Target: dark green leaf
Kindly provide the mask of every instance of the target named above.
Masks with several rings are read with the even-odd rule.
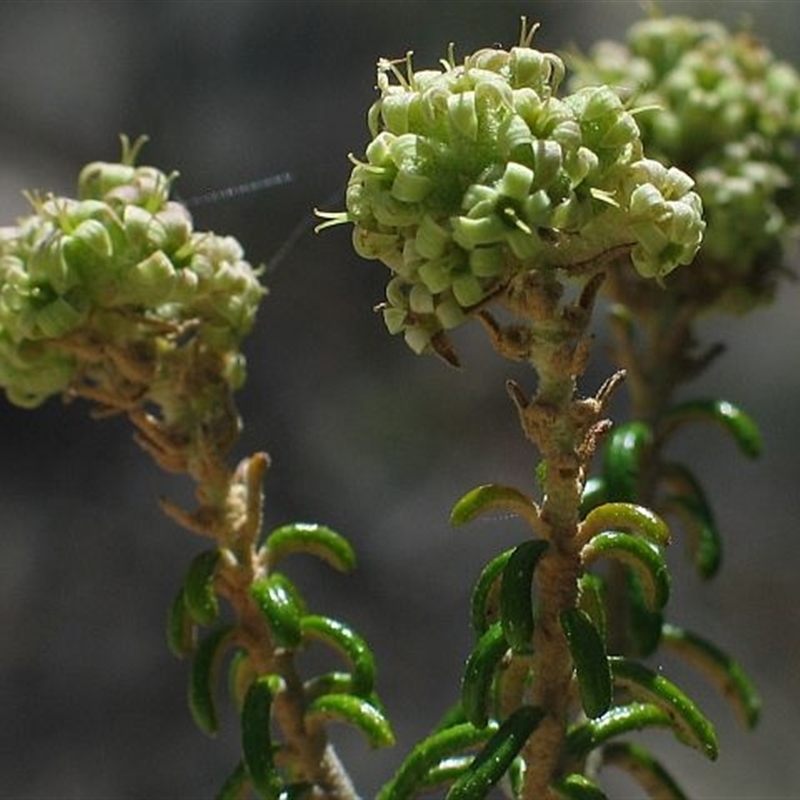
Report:
[[[447,800],[478,800],[485,797],[491,789],[504,775],[528,739],[546,714],[538,707],[522,706],[513,712],[500,726],[476,756],[469,768],[452,786],[447,795]]]
[[[261,675],[252,682],[246,694],[241,716],[242,746],[244,761],[251,780],[256,790],[267,800],[276,797],[283,783],[275,767],[271,732],[273,695],[280,687],[281,679],[274,675]]]
[[[615,427],[612,431],[605,448],[603,463],[603,475],[609,501],[636,502],[639,496],[639,487],[642,471],[645,467],[653,442],[653,434],[651,428],[643,422],[634,421]]]
[[[627,772],[644,789],[648,796],[654,800],[689,800],[671,775],[642,747],[624,742],[614,742],[603,749],[603,763],[613,765]]]
[[[486,727],[488,721],[492,687],[496,671],[508,649],[508,644],[503,631],[501,623],[497,621],[480,637],[466,663],[462,684],[461,699],[465,717],[478,728]]]
[[[218,725],[214,689],[218,676],[220,664],[231,638],[233,627],[229,625],[213,630],[201,640],[196,650],[190,674],[188,698],[191,712],[196,723],[201,730],[211,736],[216,734]]]
[[[558,794],[566,800],[607,800],[606,796],[596,784],[583,775],[577,773],[573,773],[555,782],[554,788]]]
[[[362,731],[373,747],[387,747],[394,744],[394,736],[389,722],[381,710],[364,698],[349,694],[328,694],[316,698],[308,706],[305,717],[307,725],[312,726],[319,723],[327,723],[334,720],[349,723]]]
[[[186,606],[185,597],[185,590],[182,586],[170,607],[167,626],[167,637],[168,645],[172,653],[179,658],[189,655],[194,649],[196,637],[196,628],[195,623]]]
[[[500,595],[501,623],[505,637],[510,647],[517,653],[532,653],[532,641],[534,626],[534,616],[532,594],[533,573],[542,556],[549,546],[545,540],[530,540],[521,544],[514,549],[503,570]]]
[[[560,621],[568,642],[575,668],[583,709],[589,718],[597,718],[609,709],[612,697],[612,686],[611,673],[605,646],[601,637],[588,615],[578,608],[569,608],[561,613]]]
[[[288,578],[280,573],[273,573],[267,577],[254,581],[250,588],[251,595],[259,607],[266,620],[275,643],[280,647],[296,648],[301,642],[301,618],[303,610],[298,602],[295,588]]]
[[[220,554],[218,549],[202,551],[194,557],[188,569],[184,586],[186,607],[193,618],[199,625],[211,625],[219,615],[219,605],[214,586],[214,577]]]
[[[477,636],[481,636],[491,624],[499,620],[500,610],[499,594],[500,590],[500,577],[515,548],[511,548],[490,560],[482,570],[474,587],[471,598],[471,620],[473,629]]]

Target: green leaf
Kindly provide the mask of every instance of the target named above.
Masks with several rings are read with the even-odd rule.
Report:
[[[583,709],[589,718],[597,718],[609,710],[612,697],[612,677],[605,645],[599,633],[587,614],[578,608],[564,609],[560,616],[560,622],[566,636],[575,667]]]
[[[184,585],[184,595],[186,607],[193,618],[199,625],[210,625],[216,620],[219,614],[219,605],[214,586],[214,576],[221,553],[218,549],[202,551],[194,557],[188,569]]]
[[[237,709],[241,711],[248,690],[253,681],[257,676],[257,672],[248,652],[238,647],[233,654],[228,671],[228,684],[229,692]]]
[[[616,742],[606,746],[603,750],[603,762],[618,767],[626,772],[644,789],[648,796],[654,800],[689,800],[671,775],[643,747],[625,742]]]
[[[420,788],[425,786],[430,771],[435,769],[446,759],[484,744],[499,727],[493,722],[481,729],[467,722],[439,730],[416,745],[401,765],[391,781],[384,786],[378,794],[376,800],[407,800],[415,796]]]
[[[699,750],[711,760],[717,758],[718,748],[714,727],[687,695],[669,680],[641,664],[622,657],[611,657],[610,660],[615,686],[624,687],[635,699],[658,705],[670,718],[673,729],[680,740]]]
[[[449,756],[430,768],[425,775],[419,786],[420,792],[431,792],[451,784],[465,773],[474,759],[474,753]]]
[[[182,658],[190,654],[195,647],[196,635],[196,628],[194,620],[188,610],[185,600],[185,588],[181,587],[170,607],[168,616],[167,629],[167,640],[170,651],[178,658]]]
[[[606,444],[603,461],[603,474],[609,501],[635,502],[639,495],[639,486],[641,473],[653,444],[653,430],[643,422],[634,421],[615,427]]]
[[[469,722],[479,728],[485,727],[489,719],[490,696],[496,670],[509,648],[501,623],[496,622],[480,637],[466,663],[462,681],[461,700],[465,716]]]
[[[670,543],[670,530],[662,518],[646,507],[628,502],[612,502],[600,506],[591,511],[580,525],[579,536],[580,540],[586,542],[598,533],[612,531],[620,531],[639,536],[656,545],[665,546]]]
[[[761,702],[755,687],[738,663],[713,644],[701,636],[671,624],[665,624],[662,629],[663,641],[667,647],[677,653],[686,661],[698,669],[730,703],[743,725],[748,728],[755,727],[760,716]]]
[[[723,548],[721,539],[711,507],[702,488],[697,480],[685,466],[678,464],[666,464],[662,471],[662,481],[671,493],[667,495],[661,505],[666,513],[672,513],[677,516],[686,535],[688,548],[695,567],[701,578],[710,579],[717,573],[721,565]]]
[[[218,675],[221,661],[230,642],[233,626],[227,625],[213,630],[201,640],[196,650],[189,678],[188,698],[190,710],[197,725],[205,733],[212,737],[217,733],[218,725],[214,689]]]
[[[246,769],[242,760],[240,760],[219,791],[215,796],[215,800],[245,800],[249,797],[252,786]]]
[[[670,715],[660,707],[651,703],[634,702],[627,705],[613,707],[602,716],[594,720],[587,720],[572,727],[568,732],[566,739],[566,751],[575,758],[581,760],[591,752],[615,737],[652,727],[671,728],[672,724]]]
[[[521,491],[512,487],[494,484],[487,484],[475,488],[462,497],[455,505],[451,512],[450,521],[452,525],[459,526],[467,523],[486,513],[501,511],[516,515],[529,522],[535,530],[541,529],[539,510],[536,504]]]
[[[500,610],[499,594],[500,590],[500,577],[515,548],[510,548],[489,561],[482,570],[473,589],[471,597],[471,621],[473,629],[477,636],[481,636],[491,624],[499,620]]]
[[[316,724],[339,721],[348,723],[360,729],[373,747],[388,747],[394,744],[395,739],[389,722],[382,712],[366,699],[350,694],[327,694],[316,698],[308,706],[305,717],[306,724],[312,727]]]
[[[634,570],[624,569],[624,578],[627,589],[625,597],[628,606],[627,611],[628,654],[643,657],[647,657],[656,651],[661,641],[661,637],[664,620],[664,615],[661,610],[653,611],[639,576]]]
[[[530,736],[545,716],[545,712],[538,707],[522,706],[514,711],[500,726],[476,756],[469,768],[452,786],[446,797],[449,800],[477,800],[486,796],[490,790],[504,775]]]
[[[555,782],[553,787],[558,794],[566,800],[607,800],[607,796],[602,791],[595,783],[579,773],[573,773]]]
[[[648,542],[626,533],[616,532],[605,532],[596,535],[582,548],[581,552],[584,563],[588,565],[602,557],[613,558],[634,570],[642,583],[649,607],[653,610],[658,610],[664,607],[669,597],[670,582],[666,563],[659,549]]]
[[[300,623],[302,640],[314,639],[322,642],[334,648],[346,658],[352,668],[352,693],[363,698],[368,698],[374,690],[376,669],[374,657],[366,641],[345,624],[325,616],[309,615],[303,617]]]
[[[532,641],[534,626],[534,616],[532,594],[533,573],[541,558],[549,546],[547,541],[539,539],[524,542],[514,549],[503,570],[500,594],[501,623],[505,637],[510,647],[517,653],[532,653]]]
[[[249,592],[259,607],[267,622],[276,645],[295,649],[301,642],[301,618],[304,610],[298,601],[296,590],[290,580],[281,573],[273,573],[267,577],[253,581]]]
[[[244,762],[253,785],[258,792],[268,800],[275,797],[283,785],[274,763],[271,731],[273,694],[280,690],[282,679],[275,675],[261,675],[252,682],[246,694],[241,716],[242,744]]]
[[[276,528],[267,537],[265,543],[270,569],[283,558],[294,553],[306,553],[319,557],[336,569],[344,572],[352,570],[356,564],[355,552],[347,539],[329,528],[321,525],[304,523],[293,523]]]
[[[749,458],[756,458],[762,453],[762,441],[760,432],[754,420],[741,409],[732,403],[719,399],[705,399],[686,402],[673,407],[664,415],[662,423],[662,435],[667,436],[677,427],[689,422],[700,421],[709,422],[720,426],[731,435],[742,453]]]

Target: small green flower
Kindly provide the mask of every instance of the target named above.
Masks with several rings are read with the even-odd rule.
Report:
[[[415,71],[408,56],[403,63],[382,59],[377,66],[379,97],[367,113],[371,137],[363,160],[355,159],[346,194],[346,212],[329,214],[321,227],[342,222],[354,223],[353,245],[361,256],[382,261],[393,273],[382,309],[389,332],[402,334],[415,353],[436,349],[437,337],[464,322],[522,271],[569,268],[588,261],[619,245],[632,247],[635,267],[645,276],[660,278],[691,259],[702,237],[701,206],[688,177],[681,182],[646,167],[637,123],[617,95],[606,86],[582,89],[561,99],[557,93],[565,72],[560,57],[531,48],[532,31],[524,28],[519,46],[509,49],[485,48],[457,63],[451,51],[438,70]]]
[[[647,152],[653,158],[693,174],[709,222],[696,269],[675,276],[681,292],[724,310],[743,311],[771,298],[778,275],[783,271],[783,250],[789,234],[797,230],[800,207],[800,150],[797,145],[800,128],[800,76],[790,65],[776,60],[769,50],[748,33],[729,33],[721,24],[678,17],[645,20],[632,26],[625,45],[603,41],[594,47],[587,58],[574,58],[573,87],[605,83],[613,87],[624,101],[644,108],[636,117]]]
[[[243,375],[239,345],[253,324],[264,290],[236,239],[193,230],[192,219],[184,206],[168,198],[173,178],[149,166],[135,166],[133,160],[141,143],[131,146],[124,139],[121,163],[92,162],[80,172],[77,197],[30,197],[33,212],[13,226],[0,228],[0,383],[14,403],[31,406],[67,389],[83,368],[75,354],[90,341],[137,353],[153,352],[152,343],[160,335],[189,326],[205,346],[216,352],[230,380],[240,385]]]

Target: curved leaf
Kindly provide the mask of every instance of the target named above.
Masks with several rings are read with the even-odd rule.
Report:
[[[578,582],[579,586],[578,603],[579,608],[587,614],[599,633],[603,641],[605,641],[606,627],[605,581],[601,576],[586,572],[580,577]]]
[[[296,648],[301,642],[301,621],[303,609],[298,600],[295,587],[286,576],[277,572],[253,582],[250,588],[250,593],[260,609],[268,625],[275,644],[281,647]]]
[[[356,564],[355,552],[347,539],[329,528],[318,524],[292,523],[280,527],[272,531],[266,538],[265,544],[268,564],[271,569],[283,558],[294,553],[307,553],[319,557],[336,569],[344,572],[352,570]]]
[[[581,497],[580,504],[580,515],[582,519],[595,508],[608,502],[608,494],[605,480],[601,477],[594,476],[588,479],[585,484]]]
[[[200,625],[211,625],[219,615],[219,605],[214,586],[214,577],[220,554],[219,549],[210,549],[197,554],[192,560],[188,569],[184,585],[184,599],[186,607],[194,620]]]
[[[360,729],[373,747],[386,747],[394,744],[394,736],[389,722],[381,711],[366,699],[350,694],[327,694],[316,698],[309,704],[305,716],[306,723],[311,726],[332,721],[346,722]]]
[[[185,588],[181,587],[169,609],[167,628],[167,640],[170,651],[178,658],[182,658],[190,654],[194,650],[196,639],[196,628],[194,620],[186,607],[185,596]]]
[[[280,690],[282,679],[276,675],[261,675],[252,682],[246,694],[241,714],[242,748],[244,761],[252,783],[256,790],[266,798],[275,797],[283,785],[274,763],[271,731],[273,695]]]
[[[547,541],[539,539],[524,542],[514,549],[503,570],[500,593],[501,623],[505,637],[510,647],[517,653],[532,653],[532,641],[534,626],[534,615],[532,594],[533,573],[541,558],[549,546]]]
[[[300,622],[302,640],[314,639],[325,643],[340,652],[348,661],[352,670],[352,693],[364,698],[369,697],[374,689],[376,669],[374,657],[366,641],[346,625],[338,621],[324,616],[314,615],[306,615]]]
[[[670,543],[670,531],[665,521],[654,512],[643,506],[627,502],[610,502],[596,508],[589,513],[580,525],[578,536],[580,541],[587,542],[600,532],[619,531],[639,536],[656,545],[665,546]]]
[[[582,548],[581,552],[584,563],[588,565],[602,557],[614,558],[636,571],[645,593],[649,607],[654,610],[662,609],[669,599],[670,582],[666,563],[659,549],[648,542],[626,533],[616,532],[605,532],[596,535]]]
[[[462,681],[461,702],[466,719],[478,728],[482,728],[487,725],[489,718],[490,697],[495,673],[508,649],[508,644],[500,622],[496,622],[481,636],[467,661]]]
[[[248,689],[257,676],[257,672],[246,649],[237,648],[233,653],[228,671],[228,684],[229,692],[237,709],[241,712]]]
[[[566,751],[576,759],[583,759],[592,751],[603,745],[611,739],[618,736],[652,727],[668,728],[672,726],[671,717],[661,708],[651,703],[634,702],[627,705],[613,707],[604,715],[594,720],[587,720],[572,727],[568,732],[566,739]]]
[[[639,576],[634,570],[624,569],[624,579],[627,590],[624,598],[627,603],[627,619],[626,631],[628,635],[628,654],[642,657],[646,657],[654,653],[660,645],[662,630],[664,622],[664,613],[660,610],[653,611],[645,589]]]
[[[588,615],[577,607],[563,610],[560,616],[561,625],[566,636],[575,667],[583,709],[589,718],[596,718],[608,711],[612,698],[612,678],[605,646],[601,637]]]
[[[688,696],[673,683],[661,675],[638,663],[622,657],[611,657],[610,662],[615,685],[623,687],[636,699],[657,705],[670,717],[673,729],[680,740],[698,749],[712,761],[717,757],[718,747],[714,727]]]
[[[475,757],[468,770],[454,783],[446,796],[447,800],[474,800],[485,797],[489,791],[504,775],[528,739],[546,714],[541,708],[530,706],[522,706],[514,711],[500,726]]]
[[[493,622],[498,621],[500,613],[499,595],[500,591],[500,577],[515,548],[510,548],[489,561],[482,570],[474,586],[471,597],[471,621],[473,629],[477,636],[481,636]]]
[[[718,399],[704,399],[685,402],[673,407],[663,416],[661,435],[668,436],[676,427],[690,422],[699,421],[710,422],[721,427],[731,435],[742,453],[749,458],[756,458],[761,454],[762,448],[761,434],[754,420],[744,411],[729,401]]]
[[[607,796],[602,791],[595,783],[583,775],[578,773],[573,773],[555,782],[553,787],[558,794],[566,800],[607,800]]]
[[[701,671],[726,699],[730,702],[743,725],[749,729],[757,724],[760,714],[761,702],[753,684],[737,662],[705,638],[671,624],[665,624],[662,632],[664,644]]]
[[[446,759],[454,757],[463,752],[478,747],[487,741],[498,728],[497,724],[493,722],[481,729],[467,722],[448,727],[436,732],[415,746],[389,783],[384,786],[378,794],[376,800],[407,800],[415,795],[421,787],[425,786],[428,774]]]
[[[651,800],[689,800],[671,775],[664,769],[662,765],[651,756],[648,751],[640,746],[624,742],[616,742],[606,746],[603,750],[603,762],[617,767],[627,772],[645,791]]]
[[[677,516],[686,535],[688,548],[695,567],[701,578],[710,579],[718,572],[722,559],[722,542],[711,507],[700,484],[685,466],[677,464],[667,464],[662,471],[662,480],[671,492],[661,504],[665,513],[672,513]]]
[[[188,697],[190,710],[196,723],[201,730],[210,736],[215,736],[218,726],[214,689],[218,676],[220,664],[231,638],[234,626],[228,625],[213,630],[201,640],[196,650],[189,678],[189,686]]]
[[[516,488],[495,484],[480,485],[473,489],[456,502],[451,512],[450,521],[452,525],[459,526],[467,523],[484,514],[499,511],[513,514],[527,521],[535,531],[540,532],[542,528],[539,509],[535,502],[522,492]]]
[[[643,422],[635,421],[614,427],[605,446],[603,462],[603,475],[609,501],[635,502],[639,495],[639,486],[641,473],[653,444],[653,430]]]

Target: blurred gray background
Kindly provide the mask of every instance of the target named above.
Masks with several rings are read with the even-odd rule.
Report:
[[[466,490],[487,479],[529,485],[537,456],[522,440],[502,383],[513,371],[494,357],[475,330],[458,334],[465,368],[457,374],[434,359],[418,358],[386,333],[372,306],[383,296],[384,268],[355,257],[345,228],[313,236],[307,215],[314,206],[339,209],[349,166],[346,155],[366,144],[365,112],[373,98],[375,59],[414,50],[416,66],[434,65],[452,40],[461,56],[479,46],[515,43],[521,13],[543,22],[535,44],[551,50],[621,35],[642,13],[639,2],[360,1],[6,2],[0,3],[0,224],[27,212],[21,188],[73,193],[78,169],[88,160],[117,158],[119,133],[151,136],[142,161],[182,173],[176,189],[184,197],[289,170],[294,184],[195,209],[196,225],[239,236],[253,262],[268,262],[300,224],[306,230],[264,278],[271,290],[247,349],[251,377],[239,400],[247,426],[237,455],[266,448],[275,462],[267,482],[266,518],[270,527],[291,520],[322,521],[352,538],[361,563],[350,577],[298,559],[290,569],[314,607],[349,621],[373,643],[379,660],[381,692],[397,727],[398,746],[373,754],[355,731],[335,727],[336,741],[365,799],[370,797],[454,697],[470,642],[466,605],[473,580],[486,559],[524,535],[514,521],[492,520],[453,532],[447,524],[448,507]],[[163,476],[135,446],[123,421],[90,422],[84,406],[51,402],[33,414],[1,402],[0,413],[0,796],[4,800],[210,799],[236,759],[239,739],[229,715],[216,742],[195,730],[184,701],[187,666],[167,653],[163,632],[166,611],[190,558],[203,545],[160,515],[157,497],[188,498],[184,482]],[[674,671],[718,723],[723,753],[716,765],[673,743],[667,734],[649,737],[695,798],[800,798],[800,710],[799,511],[800,370],[795,368],[800,286],[786,285],[776,306],[739,321],[710,320],[702,335],[728,341],[728,352],[686,396],[715,392],[746,406],[762,424],[767,449],[759,464],[748,463],[714,430],[695,430],[677,444],[709,485],[728,548],[724,569],[713,585],[702,585],[685,569],[676,571],[671,617],[710,636],[734,653],[755,678],[764,696],[763,724],[752,734],[737,728],[727,707],[690,672]],[[800,3],[788,2],[665,2],[663,10],[749,22],[780,56],[799,65]],[[599,319],[596,357],[583,389],[594,391],[609,370],[604,354],[605,331]],[[636,797],[633,785],[618,781],[618,796]],[[671,556],[677,567],[684,562],[680,545]]]

